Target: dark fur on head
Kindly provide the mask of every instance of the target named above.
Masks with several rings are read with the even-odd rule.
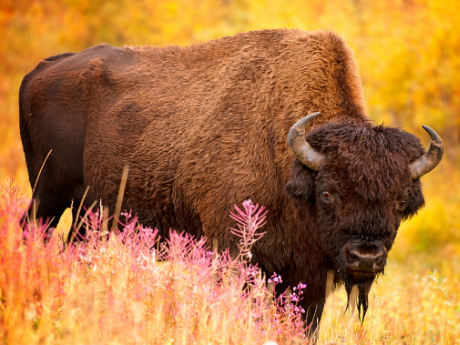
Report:
[[[348,295],[354,285],[358,286],[358,307],[363,320],[368,307],[368,294],[375,277],[383,272],[383,268],[371,275],[352,272],[347,272],[343,248],[347,244],[369,248],[384,248],[385,254],[390,250],[401,222],[415,214],[424,204],[420,180],[411,181],[408,165],[425,153],[418,138],[400,129],[374,125],[369,122],[356,122],[352,118],[342,122],[325,124],[308,132],[306,139],[315,150],[325,155],[325,163],[318,172],[309,169],[299,162],[295,162],[292,171],[292,179],[286,184],[286,191],[294,196],[299,206],[307,209],[308,217],[315,219],[316,232],[319,244],[328,255],[337,280],[345,285]]]

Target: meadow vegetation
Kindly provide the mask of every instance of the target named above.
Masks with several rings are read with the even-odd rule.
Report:
[[[426,146],[429,139],[421,127],[423,123],[436,130],[445,140],[446,155],[439,167],[423,178],[426,207],[401,227],[386,270],[371,292],[371,306],[363,329],[353,318],[344,317],[346,298],[343,292],[334,293],[327,302],[320,341],[361,344],[422,344],[427,343],[450,344],[460,343],[460,216],[460,53],[460,2],[456,0],[376,0],[369,2],[358,0],[170,0],[115,0],[99,1],[75,0],[3,0],[0,7],[0,182],[11,176],[25,192],[24,199],[31,195],[19,134],[18,113],[18,91],[22,78],[43,58],[69,51],[77,52],[103,41],[115,45],[185,45],[251,30],[284,27],[305,30],[329,29],[338,32],[355,51],[362,78],[369,116],[377,123],[400,127],[419,136]],[[72,250],[58,256],[59,238],[55,236],[49,246],[42,246],[35,235],[25,244],[20,243],[20,231],[15,220],[25,205],[18,201],[1,201],[0,333],[4,344],[58,343],[99,343],[100,338],[110,344],[152,342],[151,334],[157,334],[158,343],[168,343],[168,334],[178,329],[184,332],[174,343],[184,342],[185,334],[200,343],[259,343],[270,338],[289,343],[296,335],[280,337],[291,326],[277,324],[270,326],[267,318],[260,329],[249,315],[237,322],[234,317],[238,311],[263,310],[277,314],[263,297],[254,305],[255,294],[266,294],[260,280],[244,299],[235,289],[245,277],[243,272],[234,282],[227,281],[230,291],[216,290],[212,273],[208,279],[192,260],[182,267],[175,258],[168,266],[151,262],[147,273],[142,270],[143,260],[131,246],[120,246],[118,236],[111,237],[109,243],[85,247],[84,254]],[[194,314],[199,331],[178,327],[186,312]],[[141,292],[151,284],[167,294],[169,300]],[[157,314],[168,308],[177,309],[176,317]],[[197,292],[186,288],[182,283],[196,283]],[[178,249],[194,240],[178,240]],[[200,321],[210,326],[201,334]],[[158,303],[170,303],[168,307],[154,309]],[[190,299],[182,301],[186,293]],[[207,252],[200,243],[202,253]]]
[[[171,232],[169,240],[160,243],[157,231],[141,226],[134,217],[120,227],[124,230],[108,236],[106,218],[103,210],[93,210],[83,215],[83,225],[89,229],[84,243],[65,247],[64,236],[55,236],[44,245],[45,224],[32,219],[24,233],[18,224],[29,201],[11,179],[0,187],[0,337],[4,344],[230,344],[262,344],[270,340],[282,344],[308,344],[305,333],[308,329],[300,317],[306,311],[296,304],[302,297],[305,285],[299,284],[289,292],[277,290],[277,283],[283,278],[275,274],[269,280],[269,287],[258,268],[248,263],[252,244],[264,234],[258,230],[263,226],[266,213],[248,200],[230,216],[238,222],[238,228],[232,231],[240,237],[240,255],[233,259],[227,251],[219,253],[211,251],[205,240]],[[364,326],[349,310],[345,311],[347,301],[344,293],[335,293],[328,300],[322,328],[320,342],[335,344],[420,344],[426,343],[455,344],[460,340],[459,272],[445,272],[457,278],[447,281],[437,271],[422,275],[405,271],[401,266],[394,265],[372,290],[370,308]]]
[[[0,218],[0,335],[3,344],[227,344],[262,344],[269,339],[282,343],[305,343],[305,329],[300,317],[305,311],[294,302],[290,301],[282,291],[274,298],[257,266],[250,265],[247,261],[252,244],[264,234],[255,232],[264,224],[265,214],[262,208],[247,201],[230,216],[238,222],[238,228],[233,230],[240,238],[240,255],[235,258],[230,257],[228,250],[219,253],[211,251],[204,238],[195,239],[188,235],[171,232],[168,240],[160,242],[157,231],[139,225],[135,217],[129,217],[129,222],[121,226],[123,231],[107,236],[107,220],[102,209],[88,212],[83,217],[88,234],[83,243],[66,247],[61,237],[55,236],[45,245],[43,239],[47,225],[34,220],[30,222],[23,233],[18,224],[28,200],[22,197],[20,189],[9,181],[1,186]],[[299,283],[294,292],[300,299],[305,285]],[[271,278],[276,282],[281,278],[275,275]]]

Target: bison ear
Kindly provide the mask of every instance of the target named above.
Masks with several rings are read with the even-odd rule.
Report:
[[[413,181],[413,184],[410,197],[408,199],[406,208],[403,214],[403,220],[408,219],[414,215],[418,213],[416,212],[425,205],[425,202],[423,194],[420,180],[416,179],[418,180]]]
[[[316,172],[304,166],[303,164],[296,160],[293,165],[291,172],[291,180],[288,181],[285,187],[286,192],[300,201],[307,201],[310,197],[314,196],[314,185]]]

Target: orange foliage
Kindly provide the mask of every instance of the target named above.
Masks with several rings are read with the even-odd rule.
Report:
[[[459,168],[460,116],[460,2],[456,0],[376,0],[369,2],[358,0],[153,0],[115,0],[101,1],[77,0],[3,0],[0,9],[0,120],[0,181],[7,177],[16,177],[21,186],[28,188],[27,174],[19,136],[17,97],[21,78],[43,58],[68,51],[79,51],[103,41],[115,45],[162,45],[175,44],[184,45],[250,30],[280,27],[297,28],[303,30],[329,29],[340,33],[355,51],[360,68],[370,116],[379,123],[401,127],[419,136],[426,144],[428,136],[420,129],[423,123],[436,129],[447,142],[446,159],[435,172],[424,178],[428,203],[419,220],[434,232],[426,239],[421,238],[414,225],[403,228],[406,237],[416,242],[430,243],[435,234],[441,234],[443,239],[460,243],[456,213],[460,208],[458,192],[460,177],[453,172]],[[439,208],[444,210],[442,230],[436,221]],[[452,193],[452,186],[457,186],[457,192]]]

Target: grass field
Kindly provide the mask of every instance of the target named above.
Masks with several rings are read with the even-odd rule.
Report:
[[[286,300],[279,299],[274,301],[257,269],[240,260],[234,260],[223,253],[216,256],[203,243],[174,233],[167,248],[158,243],[155,232],[136,225],[135,220],[126,226],[123,233],[105,240],[101,216],[96,213],[89,216],[86,221],[95,231],[84,246],[62,250],[63,243],[57,235],[45,246],[42,241],[43,227],[32,225],[25,242],[18,222],[27,202],[16,187],[7,182],[2,185],[0,212],[0,335],[3,344],[260,344],[270,340],[283,344],[300,344],[308,342],[302,336],[304,330],[300,320],[301,310]],[[439,271],[431,271],[426,260],[419,261],[416,254],[407,255],[405,262],[389,261],[385,276],[381,276],[370,292],[370,308],[363,326],[356,318],[345,312],[346,298],[343,289],[336,292],[328,299],[321,328],[320,343],[335,344],[456,344],[460,342],[460,274],[457,269],[459,262],[458,258],[439,266]]]

